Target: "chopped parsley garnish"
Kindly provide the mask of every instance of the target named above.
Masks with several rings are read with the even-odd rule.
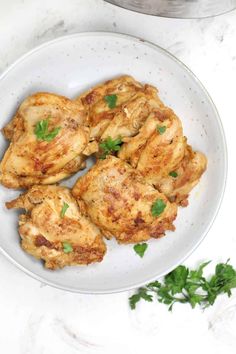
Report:
[[[151,210],[152,216],[157,217],[155,216],[159,216],[163,212],[166,207],[166,205],[162,199],[157,199],[152,205]]]
[[[164,132],[165,134],[166,128],[166,126],[159,126],[158,124],[157,128],[156,128],[160,135],[161,133],[161,136]]]
[[[51,131],[50,132],[48,131],[49,117],[47,119],[39,121],[36,125],[34,131],[35,134],[38,140],[41,140],[49,142],[54,139],[61,129],[61,127],[57,127],[55,128]]]
[[[144,255],[144,254],[148,247],[148,244],[146,243],[139,244],[141,243],[134,245],[133,248],[136,253],[142,258]]]
[[[72,245],[68,242],[63,242],[63,251],[66,253],[70,253],[74,250],[73,249]]]
[[[203,275],[203,270],[210,262],[202,263],[196,270],[192,270],[182,265],[179,266],[174,270],[165,276],[162,282],[155,281],[137,290],[137,293],[129,298],[129,302],[131,309],[135,309],[137,302],[143,299],[152,303],[154,294],[159,302],[168,305],[171,312],[174,303],[189,303],[193,309],[197,305],[203,308],[213,305],[217,297],[222,294],[227,294],[229,298],[231,295],[231,290],[236,287],[236,270],[228,263],[229,259],[226,263],[221,263],[217,264],[214,274],[207,280]]]
[[[171,171],[169,174],[169,176],[176,178],[178,175],[178,173],[174,171]]]
[[[63,205],[60,213],[60,217],[63,218],[64,218],[66,212],[69,207],[69,205],[67,203],[63,202]]]
[[[139,288],[136,294],[132,295],[129,299],[129,304],[131,309],[134,310],[136,308],[136,304],[142,299],[143,299],[148,302],[152,302],[153,300],[153,295],[152,295],[148,293],[148,289],[145,288],[147,287],[141,287],[143,288]]]
[[[110,109],[112,109],[116,107],[116,103],[118,98],[117,95],[113,94],[111,95],[104,96],[104,99]]]
[[[107,155],[108,155],[115,152],[119,151],[121,147],[122,142],[121,138],[114,139],[114,140],[110,137],[104,140],[104,141],[99,144],[100,149],[102,150],[102,154],[100,157],[100,159],[105,159]]]

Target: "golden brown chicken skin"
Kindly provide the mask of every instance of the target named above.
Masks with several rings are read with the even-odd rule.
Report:
[[[90,140],[103,140],[109,137],[114,139],[120,137],[122,138],[135,135],[145,119],[153,107],[158,107],[163,105],[157,94],[157,89],[150,85],[142,85],[130,76],[122,76],[106,82],[91,89],[77,98],[76,102],[83,106],[88,113],[88,119],[91,129]],[[114,107],[110,108],[107,98],[115,95],[116,101]]]
[[[152,237],[157,238],[164,235],[166,230],[174,230],[173,221],[176,217],[177,212],[177,208],[175,204],[171,204],[166,197],[150,185],[146,183],[140,173],[133,169],[126,163],[116,157],[110,156],[107,159],[98,161],[87,174],[81,177],[74,186],[72,193],[76,199],[82,199],[84,205],[83,209],[91,219],[101,230],[104,235],[108,238],[113,236],[117,239],[119,243],[133,243],[147,240]],[[154,215],[152,210],[153,206],[157,202],[165,206],[160,215]]]
[[[82,108],[74,102],[62,96],[49,93],[37,93],[23,100],[13,120],[2,130],[6,137],[10,140],[10,144],[0,164],[0,182],[5,186],[9,188],[27,188],[35,184],[49,184],[57,182],[66,177],[76,172],[84,166],[84,157],[82,153],[88,143],[89,137],[89,128],[84,125],[86,116]]]
[[[22,239],[21,244],[24,250],[36,258],[45,261],[45,267],[51,269],[63,268],[65,266],[69,266],[102,261],[104,255],[106,251],[106,246],[99,230],[89,219],[81,215],[78,205],[72,196],[68,188],[56,186],[44,186],[33,186],[30,190],[11,202],[6,203],[7,208],[22,208],[26,210],[27,214],[21,214],[19,218],[19,233]]]

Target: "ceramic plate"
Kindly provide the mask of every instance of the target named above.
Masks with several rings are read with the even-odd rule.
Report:
[[[82,33],[56,39],[37,48],[22,57],[0,77],[0,96],[1,118],[0,126],[3,127],[11,118],[20,102],[29,95],[37,91],[46,91],[64,95],[73,98],[91,86],[119,75],[128,74],[133,76],[139,81],[157,86],[162,100],[175,111],[182,121],[185,133],[194,149],[204,152],[208,159],[208,168],[198,186],[191,192],[189,208],[179,208],[175,232],[168,232],[165,237],[158,240],[150,240],[148,250],[142,259],[135,254],[132,245],[118,245],[114,240],[106,241],[108,249],[103,262],[87,266],[69,267],[56,271],[44,270],[42,263],[22,251],[20,247],[17,226],[18,216],[16,211],[6,211],[4,203],[20,194],[0,186],[0,223],[2,227],[0,246],[3,253],[18,267],[38,280],[56,287],[82,293],[110,293],[129,289],[142,285],[167,273],[183,261],[196,248],[207,233],[217,213],[223,194],[226,178],[227,163],[225,139],[219,116],[213,103],[205,89],[189,69],[167,52],[159,47],[145,41],[125,35],[110,33]],[[5,150],[7,143],[1,134],[0,141],[1,155]],[[83,171],[61,184],[72,185]]]

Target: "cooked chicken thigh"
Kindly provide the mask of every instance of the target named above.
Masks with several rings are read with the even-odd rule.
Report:
[[[81,215],[78,205],[72,196],[68,188],[56,186],[33,186],[30,190],[11,202],[6,203],[7,208],[24,208],[28,213],[20,215],[19,224],[19,232],[22,239],[21,244],[23,249],[28,253],[39,259],[45,261],[45,268],[55,269],[70,265],[87,264],[101,261],[106,251],[106,247],[99,230],[89,219]]]
[[[113,139],[121,137],[122,141],[124,137],[135,135],[153,107],[158,107],[163,105],[157,94],[157,89],[149,85],[142,85],[129,76],[122,76],[116,79],[110,80],[101,85],[95,87],[78,97],[76,101],[85,108],[88,113],[88,119],[91,129],[90,140],[103,140],[110,136]]]
[[[123,144],[119,152],[118,157],[128,162],[141,173],[147,182],[155,186],[158,190],[166,195],[170,200],[182,205],[186,205],[188,195],[194,186],[198,183],[201,176],[206,168],[206,159],[204,155],[197,152],[193,152],[191,148],[187,143],[187,139],[183,135],[182,125],[179,119],[172,110],[166,107],[162,107],[152,112],[135,137],[130,138],[127,142]]]
[[[207,166],[207,160],[205,155],[199,152],[194,152],[191,147],[192,146],[187,145],[185,152],[184,157],[172,173],[169,175],[159,180],[156,186],[158,190],[165,194],[169,199],[169,200],[174,202],[183,206],[188,206],[188,198],[189,194],[194,187],[198,184],[200,179],[202,175],[205,171]]]
[[[48,93],[37,93],[24,100],[13,119],[3,130],[6,137],[11,141],[0,165],[0,182],[5,186],[11,188],[27,188],[35,184],[49,184],[54,183],[76,172],[84,166],[84,157],[82,153],[89,141],[89,128],[84,125],[86,117],[82,107],[78,104],[64,97]]]
[[[151,113],[135,137],[130,138],[128,142],[123,144],[119,153],[120,158],[129,162],[133,167],[138,169],[144,176],[148,178],[148,181],[155,185],[156,182],[163,176],[167,175],[183,158],[186,144],[186,140],[183,136],[182,125],[179,119],[170,108],[164,108],[155,110]]]
[[[103,160],[98,161],[91,169],[88,173],[80,178],[75,185],[72,192],[76,199],[81,199],[84,203],[83,210],[89,215],[91,219],[101,230],[104,235],[109,238],[113,236],[121,243],[132,243],[147,240],[151,237],[157,238],[165,234],[165,230],[174,230],[173,221],[176,217],[177,212],[177,208],[175,204],[171,204],[166,197],[150,185],[146,183],[140,173],[133,169],[126,163],[115,157],[111,156]]]

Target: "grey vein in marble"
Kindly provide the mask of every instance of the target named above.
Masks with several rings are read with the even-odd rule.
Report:
[[[62,318],[55,318],[53,322],[53,326],[55,330],[62,340],[71,346],[78,350],[83,350],[83,352],[90,353],[95,353],[95,349],[101,347],[101,345],[96,343],[94,343],[86,339],[83,335],[79,334],[73,329],[68,326]]]

